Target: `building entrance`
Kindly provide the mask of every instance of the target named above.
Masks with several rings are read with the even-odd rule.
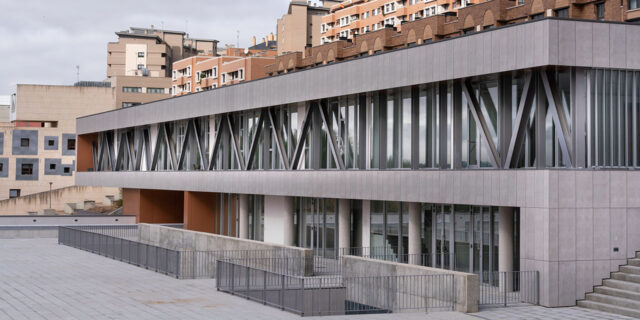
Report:
[[[316,256],[329,257],[337,257],[337,251],[338,236],[337,225],[337,201],[334,199],[308,198],[299,198],[299,213],[298,211],[299,243],[304,247],[313,249]]]

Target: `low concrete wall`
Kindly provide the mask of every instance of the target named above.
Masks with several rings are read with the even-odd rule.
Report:
[[[0,226],[0,239],[20,239],[43,238],[57,238],[58,234],[58,226]]]
[[[135,216],[113,216],[97,215],[93,216],[83,215],[57,216],[0,216],[0,239],[42,238],[57,238],[58,234],[58,226],[105,225],[124,225],[135,224]]]
[[[275,244],[258,241],[242,239],[201,232],[179,229],[165,226],[149,224],[139,224],[139,241],[147,244],[154,245],[174,250],[193,251],[232,251],[255,250],[278,250],[282,249],[283,258],[289,258],[291,263],[289,268],[286,269],[290,275],[307,276],[313,275],[313,251],[309,249]],[[272,270],[270,265],[278,260],[273,260],[265,259],[265,269]],[[303,263],[303,270],[301,270],[295,262]],[[210,257],[203,256],[204,259],[210,259]],[[208,264],[215,267],[215,263]]]
[[[131,215],[107,216],[109,215],[59,215],[37,216],[19,216],[14,215],[10,216],[0,216],[0,226],[47,226],[70,225],[88,225],[135,224],[135,216]]]
[[[342,263],[343,277],[362,277],[385,276],[435,275],[441,275],[445,274],[454,276],[454,293],[455,297],[445,297],[448,299],[455,299],[455,310],[459,312],[470,313],[478,311],[479,288],[479,280],[478,275],[441,269],[371,259],[353,256],[342,256]],[[377,295],[370,292],[362,297],[363,300],[357,302],[372,306],[387,307],[388,301],[383,302],[375,301],[375,297],[380,297],[384,296],[383,294]],[[394,289],[398,294],[399,298],[401,294],[405,300],[407,296],[413,296],[410,291],[420,287],[419,286],[406,289],[377,287],[372,286],[369,290],[383,290],[388,291]],[[449,292],[450,287],[448,283],[439,283],[438,286],[443,289],[443,292]],[[416,293],[417,297],[424,293]]]

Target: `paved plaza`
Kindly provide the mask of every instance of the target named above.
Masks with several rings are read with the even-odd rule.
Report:
[[[80,250],[59,245],[55,239],[18,239],[14,240],[0,240],[0,319],[302,319],[296,315],[216,291],[214,280],[180,280]],[[516,307],[488,309],[472,315],[466,315],[454,312],[348,316],[316,317],[330,319],[493,319],[632,319],[580,308]]]

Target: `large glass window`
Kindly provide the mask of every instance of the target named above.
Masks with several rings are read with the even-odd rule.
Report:
[[[408,253],[408,206],[400,202],[371,201],[370,240],[370,250],[369,254],[373,257],[386,260],[407,262]]]
[[[302,246],[314,250],[315,255],[326,257],[337,257],[337,252],[338,237],[337,226],[338,203],[337,199],[308,198],[298,198],[298,212],[296,220],[298,227],[298,243]]]
[[[419,90],[419,117],[418,121],[419,129],[419,168],[438,168],[438,163],[439,134],[438,127],[439,116],[438,99],[438,85],[422,85]]]
[[[260,195],[249,195],[249,206],[248,210],[249,216],[249,229],[249,239],[261,241],[264,241],[264,196]]]

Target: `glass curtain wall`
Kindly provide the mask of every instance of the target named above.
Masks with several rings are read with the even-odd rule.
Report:
[[[639,132],[638,127],[640,123],[640,72],[596,69],[590,71],[588,75],[589,83],[589,111],[588,115],[589,153],[589,164],[593,167],[636,167],[640,165],[638,158],[640,154]]]
[[[249,235],[249,239],[260,241],[264,241],[264,195],[250,195],[248,201],[248,211],[249,215],[248,220],[249,225],[248,227]]]
[[[498,271],[498,248],[499,216],[497,207],[487,207],[460,205],[438,204],[422,204],[422,253],[425,258],[423,263],[428,266],[465,272],[480,274],[487,271]],[[519,258],[519,211],[514,209],[514,262]],[[514,264],[516,271],[519,264]],[[372,222],[374,221],[372,209]]]
[[[371,201],[370,230],[370,250],[369,254],[373,257],[386,260],[406,262],[408,257],[408,205],[401,202],[385,201]]]
[[[337,227],[338,201],[335,199],[311,198],[298,198],[298,209],[296,221],[298,228],[298,244],[303,247],[313,249],[316,256],[337,258],[338,250],[338,231]]]
[[[227,236],[234,237],[238,237],[238,212],[237,195],[233,194],[217,193],[214,198],[215,219],[214,220],[214,233]]]

